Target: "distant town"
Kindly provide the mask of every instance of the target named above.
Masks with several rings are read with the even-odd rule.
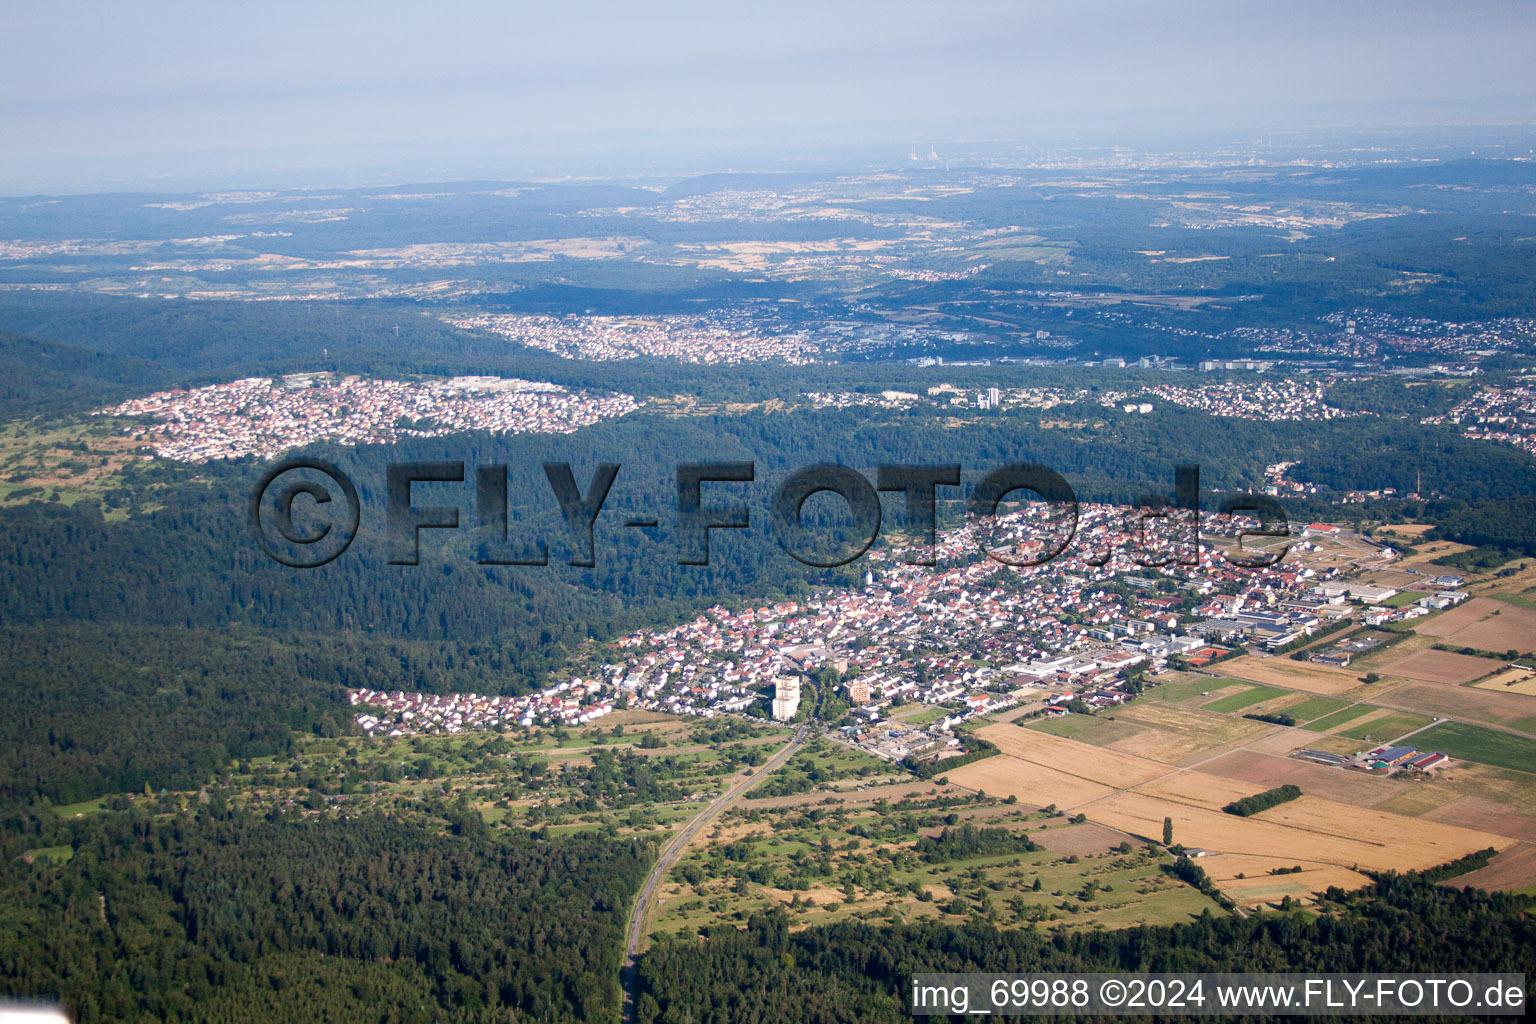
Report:
[[[352,445],[389,443],[407,438],[471,431],[498,433],[570,433],[583,426],[635,411],[642,404],[628,394],[594,395],[551,384],[511,378],[462,377],[412,382],[317,373],[289,375],[276,380],[260,376],[188,391],[161,392],[99,410],[100,414],[146,420],[128,428],[129,436],[145,441],[159,457],[194,462],[245,457],[271,458],[287,450],[322,441]]]

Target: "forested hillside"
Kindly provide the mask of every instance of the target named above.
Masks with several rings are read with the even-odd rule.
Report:
[[[1322,918],[1285,914],[1202,918],[1183,925],[1047,936],[1037,931],[1000,931],[979,922],[958,929],[929,922],[882,928],[850,922],[789,933],[787,915],[760,915],[743,932],[728,928],[699,943],[675,942],[655,947],[640,963],[639,1024],[728,1024],[749,1019],[763,1024],[909,1020],[910,980],[914,972],[1212,972],[1287,971],[1295,972],[1524,971],[1536,930],[1522,897],[1451,889],[1412,877],[1390,877],[1357,894],[1329,890]]]
[[[7,856],[0,865],[0,991],[61,999],[83,1024],[105,1022],[185,1022],[189,1024],[330,1024],[507,1021],[585,1022],[612,1019],[616,1012],[618,959],[624,914],[649,857],[640,843],[579,836],[535,839],[511,831],[488,836],[472,812],[446,833],[430,822],[369,814],[352,818],[232,815],[213,807],[156,821],[136,813],[76,826],[69,862]]]

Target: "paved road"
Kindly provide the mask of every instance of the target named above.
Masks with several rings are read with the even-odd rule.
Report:
[[[634,989],[636,964],[647,921],[660,885],[691,840],[709,823],[751,789],[784,764],[813,734],[810,726],[801,726],[789,742],[764,764],[720,795],[663,845],[656,863],[637,896],[630,914],[622,972],[623,1002],[623,1019],[633,1022],[635,1013]]]

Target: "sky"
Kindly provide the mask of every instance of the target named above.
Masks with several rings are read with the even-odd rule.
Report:
[[[1536,4],[1520,1],[1354,3],[1349,0],[1104,2],[929,2],[822,0],[816,2],[436,3],[91,3],[0,0],[0,184],[51,176],[118,181],[175,173],[174,154],[335,150],[375,156],[393,146],[437,145],[445,170],[477,144],[525,138],[642,137],[698,142],[762,132],[817,139],[853,126],[876,126],[894,139],[991,130],[1020,133],[1128,123],[1175,130],[1198,110],[1237,125],[1258,116],[1306,118],[1319,105],[1536,96]]]

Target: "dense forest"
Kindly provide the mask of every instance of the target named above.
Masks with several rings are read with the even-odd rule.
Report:
[[[155,819],[133,812],[75,825],[68,862],[8,856],[0,866],[0,991],[61,999],[81,1023],[310,1024],[525,1021],[582,1022],[613,1019],[617,1012],[619,951],[625,913],[651,854],[640,843],[575,836],[536,839],[516,831],[489,835],[471,810],[447,830],[428,821],[370,814],[349,818],[231,813],[211,804],[191,814]]]
[[[791,933],[787,915],[768,913],[754,917],[745,930],[721,929],[699,942],[675,941],[656,945],[640,963],[638,1009],[639,1024],[707,1024],[907,1021],[910,978],[915,972],[1243,972],[1250,971],[1381,972],[1430,971],[1525,972],[1536,931],[1523,897],[1444,887],[1417,877],[1387,876],[1358,894],[1329,889],[1321,917],[1287,913],[1219,917],[1208,914],[1183,925],[1047,935],[1035,930],[1001,931],[981,921],[957,928],[930,921],[882,928],[849,921]]]

